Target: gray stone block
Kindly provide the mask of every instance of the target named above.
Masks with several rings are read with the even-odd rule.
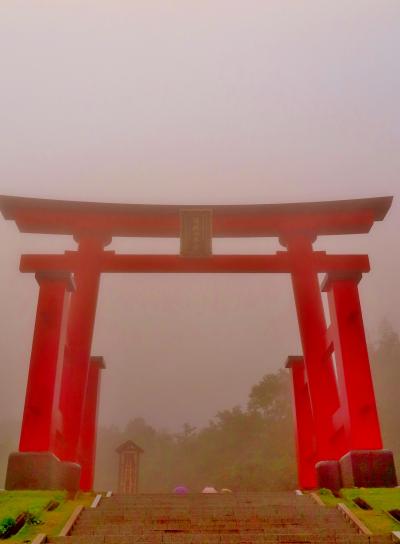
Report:
[[[60,461],[52,452],[15,452],[10,454],[8,463],[5,486],[6,490],[29,489],[64,489],[71,492],[77,491],[79,488],[80,475],[81,469],[79,464]]]
[[[343,483],[343,487],[397,487],[397,479],[393,455],[392,451],[386,450],[355,450],[349,452],[340,459],[340,464]]]
[[[342,482],[341,471],[339,461],[335,460],[327,460],[325,461],[321,461],[316,464],[317,479],[318,487],[321,488],[326,488],[331,490],[335,492],[339,490],[342,486]]]

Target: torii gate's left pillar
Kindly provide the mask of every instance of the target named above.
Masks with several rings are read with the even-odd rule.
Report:
[[[40,287],[34,334],[20,440],[19,451],[9,455],[5,489],[75,489],[79,485],[80,467],[76,463],[60,462],[54,452],[57,436],[60,432],[60,421],[58,409],[65,341],[67,329],[68,313],[71,295],[75,288],[71,274],[50,271],[35,274]]]
[[[19,451],[10,455],[7,471],[6,489],[64,489],[75,491],[81,488],[89,491],[93,484],[93,471],[97,418],[97,398],[100,381],[97,372],[90,372],[91,349],[100,277],[99,261],[103,254],[103,249],[110,239],[106,236],[97,236],[95,232],[74,236],[79,246],[73,257],[75,261],[70,263],[74,273],[74,283],[71,274],[54,271],[41,272],[36,274],[40,289]]]

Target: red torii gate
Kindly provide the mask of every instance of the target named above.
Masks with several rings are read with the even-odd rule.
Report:
[[[14,220],[21,232],[72,235],[79,247],[59,255],[21,255],[21,272],[35,273],[40,289],[19,450],[10,455],[6,483],[8,489],[29,487],[81,489],[90,490],[93,485],[98,392],[103,358],[90,356],[100,278],[103,272],[130,272],[281,273],[291,274],[304,356],[289,357],[287,366],[292,368],[299,480],[301,488],[313,488],[317,486],[358,485],[392,486],[397,484],[392,453],[383,449],[369,363],[357,285],[363,274],[370,270],[367,255],[330,255],[312,248],[317,235],[369,233],[375,221],[383,220],[391,205],[391,197],[297,204],[189,206],[106,204],[49,200],[3,196],[0,200],[0,209],[6,219]],[[114,236],[172,237],[181,238],[181,255],[121,255],[104,249]],[[212,237],[277,237],[286,250],[270,255],[212,255]],[[326,273],[321,291],[328,293],[331,323],[327,328],[317,273]]]

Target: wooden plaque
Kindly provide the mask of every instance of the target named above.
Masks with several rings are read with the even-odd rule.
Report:
[[[181,243],[180,252],[182,256],[191,257],[205,257],[212,254],[212,210],[204,208],[193,208],[189,209],[180,209],[180,222],[181,226],[180,233],[180,237]]]

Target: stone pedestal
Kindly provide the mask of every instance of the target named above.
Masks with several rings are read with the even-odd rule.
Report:
[[[340,466],[342,477],[343,487],[397,487],[397,479],[393,455],[392,451],[386,450],[355,450],[349,452],[340,459]]]
[[[79,487],[81,468],[79,464],[60,461],[52,452],[15,452],[10,454],[8,463],[5,487],[7,490],[30,489],[48,489],[66,490],[72,492],[78,491]]]
[[[339,461],[333,460],[329,460],[327,461],[321,461],[316,464],[315,468],[316,468],[318,487],[321,488],[325,488],[329,489],[334,492],[340,490],[342,486],[343,488],[341,474],[340,465]]]

